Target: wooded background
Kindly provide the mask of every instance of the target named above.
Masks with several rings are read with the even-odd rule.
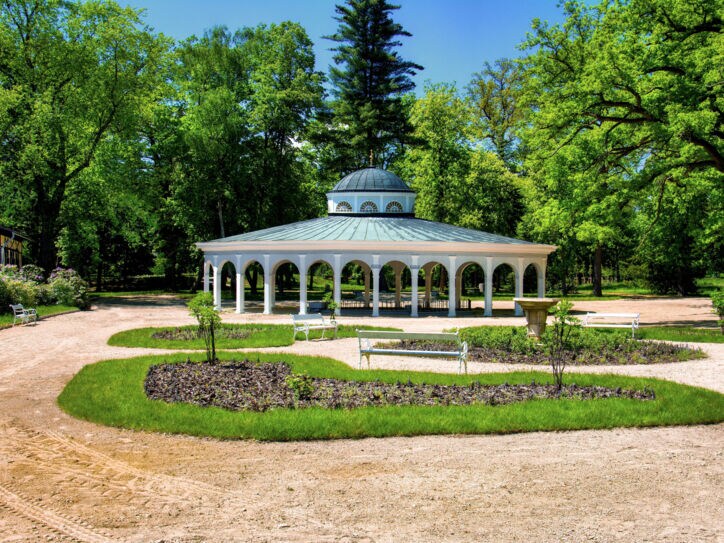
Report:
[[[371,164],[397,173],[418,192],[417,216],[559,246],[549,262],[549,286],[564,293],[587,281],[600,296],[604,278],[645,283],[658,292],[693,293],[696,278],[723,271],[724,169],[722,137],[724,67],[723,0],[648,0],[608,1],[596,6],[566,1],[564,24],[553,26],[534,20],[519,59],[489,59],[463,88],[444,82],[430,83],[417,98],[411,76],[424,67],[399,57],[400,40],[415,40],[393,19],[396,7],[383,0],[349,0],[335,9],[338,31],[327,39],[337,52],[330,73],[316,72],[312,44],[304,28],[292,22],[237,29],[219,27],[177,43],[148,29],[140,13],[110,1],[6,0],[0,11],[0,222],[29,236],[27,260],[49,270],[60,264],[73,267],[101,289],[106,281],[118,286],[141,274],[162,276],[167,289],[187,289],[195,282],[201,259],[193,243],[324,215],[327,191],[346,173]]]

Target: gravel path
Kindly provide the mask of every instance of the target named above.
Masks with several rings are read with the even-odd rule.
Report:
[[[722,541],[724,537],[724,425],[692,427],[526,434],[505,436],[441,436],[302,443],[266,443],[213,440],[135,432],[98,426],[68,417],[57,408],[55,399],[67,381],[86,364],[102,359],[164,351],[108,347],[107,338],[117,331],[142,326],[180,325],[192,323],[183,305],[172,298],[148,299],[107,302],[92,311],[55,317],[31,326],[0,331],[0,541],[342,541],[346,542],[425,541]],[[580,303],[580,310],[640,311],[643,322],[713,322],[705,299],[661,300]],[[650,375],[722,390],[723,349],[719,345],[706,347],[710,359],[669,365],[579,369],[589,371]],[[480,323],[503,324],[523,322],[517,319],[392,318],[374,321],[410,330],[434,330]],[[357,365],[356,339],[302,342],[282,351],[323,354]],[[375,367],[455,371],[455,362],[378,356]],[[288,315],[223,315],[227,322],[289,322]],[[521,366],[471,364],[471,371],[518,370]],[[371,320],[342,317],[345,323]]]

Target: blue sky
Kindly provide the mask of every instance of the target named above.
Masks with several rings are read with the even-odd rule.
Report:
[[[492,62],[499,58],[516,56],[520,54],[516,47],[525,37],[532,19],[536,17],[553,23],[562,21],[561,10],[554,0],[392,0],[402,8],[394,12],[394,19],[414,36],[404,39],[399,52],[404,59],[414,61],[426,68],[415,77],[419,94],[426,80],[437,82],[456,82],[459,88],[465,86],[470,80],[473,73],[481,69],[485,61]],[[146,9],[145,21],[160,32],[179,40],[194,34],[199,35],[212,26],[222,24],[233,30],[241,27],[289,20],[300,23],[305,29],[314,43],[318,69],[326,73],[332,61],[331,43],[321,37],[334,33],[338,24],[333,18],[335,4],[343,2],[337,0],[127,0],[132,7]]]

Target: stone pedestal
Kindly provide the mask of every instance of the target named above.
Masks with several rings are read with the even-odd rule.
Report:
[[[546,321],[548,313],[548,309],[556,304],[560,300],[552,298],[514,298],[514,302],[518,303],[523,310],[527,321],[528,336],[539,339],[544,332],[546,327]]]

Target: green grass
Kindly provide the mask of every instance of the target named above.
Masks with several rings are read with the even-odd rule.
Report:
[[[621,399],[589,400],[537,400],[501,406],[405,406],[373,407],[349,410],[305,409],[278,409],[262,413],[237,412],[150,400],[144,395],[143,384],[149,365],[165,362],[200,361],[204,355],[179,353],[171,356],[148,356],[130,359],[104,361],[84,367],[64,389],[57,400],[61,408],[75,417],[107,425],[138,430],[185,434],[228,439],[245,438],[276,441],[422,435],[506,433],[716,423],[724,421],[724,395],[711,391],[660,380],[607,375],[567,375],[566,382],[638,389],[649,387],[655,391],[656,399],[652,401]],[[332,359],[263,353],[246,353],[251,360],[288,362],[296,373],[303,372],[311,376],[343,379],[422,382],[444,384],[465,384],[475,380],[488,384],[507,383],[551,382],[549,374],[540,372],[521,372],[472,376],[394,371],[358,371]],[[232,353],[222,353],[222,359],[232,358]]]
[[[45,306],[35,306],[39,318],[73,311],[79,311],[79,308],[74,306],[58,305],[49,305]],[[12,326],[13,320],[13,316],[11,312],[10,314],[0,314],[0,327]]]
[[[274,347],[290,345],[294,342],[292,325],[258,324],[236,324],[230,325],[224,324],[230,327],[253,330],[251,335],[242,339],[216,338],[216,349],[228,349]],[[160,331],[176,329],[174,327],[150,327],[129,330],[117,333],[109,338],[108,344],[112,346],[198,350],[205,349],[205,345],[202,339],[190,340],[172,340],[152,338],[153,334]],[[356,330],[360,329],[371,330],[386,330],[401,331],[395,328],[385,328],[362,325],[339,325],[337,332],[337,338],[357,337]],[[310,331],[309,340],[322,338],[322,330]],[[297,333],[297,340],[305,340],[304,333]],[[325,337],[332,337],[332,330],[325,330]],[[193,326],[180,327],[186,329],[193,329],[197,327]]]
[[[697,328],[690,326],[649,326],[639,328],[636,333],[636,337],[642,339],[668,340],[671,341],[708,343],[724,343],[724,335],[719,328]]]

